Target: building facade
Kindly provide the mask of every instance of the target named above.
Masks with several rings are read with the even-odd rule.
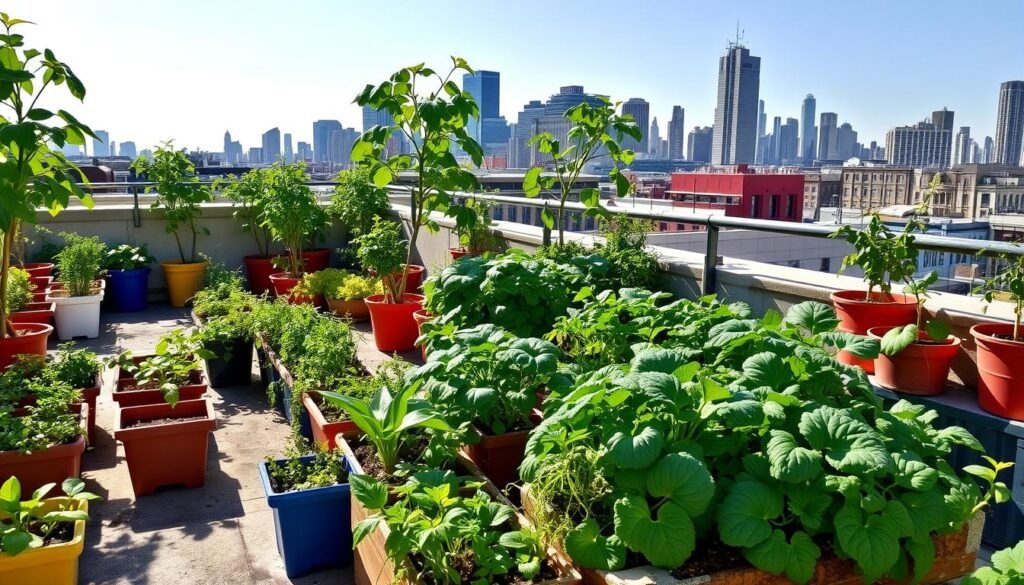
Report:
[[[957,165],[967,164],[973,162],[977,162],[972,160],[972,140],[970,136],[970,127],[965,126],[959,128],[955,138],[952,164]]]
[[[904,166],[945,168],[950,166],[952,154],[952,136],[953,112],[945,109],[933,112],[931,122],[923,121],[911,126],[906,126],[890,129],[886,136],[886,153],[888,162],[893,165]]]
[[[713,131],[711,127],[701,127],[697,126],[689,133],[688,138],[687,152],[689,153],[688,160],[692,162],[701,163],[706,163],[710,162]]]
[[[97,130],[94,132],[95,136],[92,141],[93,147],[92,152],[92,157],[104,157],[111,156],[110,145],[110,140],[108,132],[103,130]]]
[[[1019,166],[1024,165],[1022,158],[1024,151],[1024,109],[1024,81],[1018,80],[1001,83],[997,111],[996,133],[993,157],[990,161],[998,164]]]
[[[799,154],[799,134],[800,132],[798,119],[793,118],[787,118],[785,124],[781,125],[779,130],[778,145],[778,164],[796,164],[801,160]]]
[[[842,169],[835,167],[826,167],[804,172],[803,219],[808,220],[820,220],[819,210],[823,207],[836,207],[841,204],[842,182]]]
[[[754,162],[757,139],[758,121],[760,58],[752,55],[747,48],[739,44],[730,44],[726,54],[720,58],[717,96],[712,149],[712,163],[718,165],[729,165]]]
[[[294,155],[292,141],[292,135],[289,133],[285,133],[283,136],[283,153],[284,161],[288,164],[292,164],[294,161]]]
[[[131,141],[125,141],[119,144],[119,155],[123,157],[127,157],[133,159],[137,157],[137,153],[136,144]]]
[[[884,207],[895,205],[911,205],[913,201],[913,191],[914,169],[910,167],[896,167],[885,165],[864,164],[859,166],[844,166],[841,172],[842,194],[842,208],[857,209],[864,211],[876,211]]]
[[[817,155],[817,126],[815,126],[816,106],[816,100],[812,94],[807,94],[802,104],[800,122],[800,137],[799,154],[801,162],[805,165],[809,165],[813,163]]]
[[[833,112],[824,112],[820,114],[820,119],[818,141],[818,160],[834,160],[838,158],[837,154],[838,136],[838,114]]]
[[[672,113],[668,126],[668,158],[672,160],[684,160],[685,109],[680,106],[673,106]]]
[[[531,137],[544,132],[550,133],[562,144],[568,144],[568,133],[572,124],[564,115],[567,110],[583,102],[596,106],[601,104],[601,98],[595,95],[586,93],[583,86],[571,85],[561,87],[559,93],[552,95],[543,107],[543,112],[530,120],[527,136]],[[539,152],[538,147],[529,148],[530,159],[526,166],[538,166],[550,161],[550,155]],[[523,125],[517,123],[517,128]],[[515,165],[519,167],[524,165]]]
[[[641,132],[641,138],[639,141],[629,136],[624,137],[623,146],[633,150],[638,153],[647,153],[649,146],[649,139],[650,135],[649,128],[649,114],[650,106],[648,102],[641,98],[631,98],[622,104],[622,114],[631,116],[633,120]]]
[[[313,123],[313,149],[315,162],[320,163],[328,163],[330,158],[329,151],[329,145],[332,132],[341,131],[343,127],[340,121],[334,120],[318,120]],[[364,106],[364,131],[368,129],[365,125],[367,121],[366,116],[366,109]]]
[[[648,146],[646,150],[646,153],[655,158],[661,158],[661,154],[660,150],[661,142],[660,130],[656,116],[652,119],[647,137],[648,141]]]
[[[671,187],[667,194],[677,202],[676,206],[698,210],[724,211],[725,216],[756,218],[781,221],[802,222],[803,211],[804,176],[800,173],[789,173],[755,172],[746,165],[738,165],[721,171],[673,173]]]
[[[262,162],[269,164],[276,163],[281,157],[281,131],[276,127],[269,130],[262,135],[262,146],[261,150]]]

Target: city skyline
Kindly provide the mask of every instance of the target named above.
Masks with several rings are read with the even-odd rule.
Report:
[[[762,58],[760,96],[771,116],[799,118],[803,96],[814,93],[819,111],[835,112],[855,126],[865,142],[883,140],[886,131],[944,106],[956,111],[960,125],[971,126],[973,136],[994,136],[999,83],[1024,77],[1013,40],[1024,19],[1024,6],[1016,2],[997,2],[979,11],[957,11],[957,27],[985,26],[984,52],[961,51],[932,30],[950,25],[949,13],[935,4],[870,2],[841,19],[812,2],[768,3],[739,2],[727,8],[654,1],[637,8],[636,19],[656,22],[662,38],[655,53],[624,50],[618,43],[596,43],[584,59],[549,62],[533,12],[526,3],[501,15],[502,26],[477,26],[482,17],[465,2],[448,2],[444,11],[411,10],[395,16],[386,51],[365,50],[378,28],[348,25],[343,36],[335,33],[345,23],[374,21],[374,7],[353,3],[300,2],[288,12],[261,10],[252,4],[183,2],[169,6],[110,1],[100,12],[85,5],[48,0],[13,0],[9,10],[43,22],[59,5],[62,17],[34,31],[62,57],[72,60],[90,92],[84,105],[74,109],[85,123],[109,131],[112,139],[133,140],[142,150],[171,137],[180,146],[218,151],[226,128],[245,146],[260,145],[262,132],[275,125],[298,141],[312,142],[312,121],[337,118],[346,127],[358,127],[361,114],[351,100],[366,83],[376,83],[415,59],[442,67],[450,54],[462,55],[476,68],[501,72],[504,79],[499,113],[512,122],[529,100],[544,100],[566,85],[580,85],[619,101],[638,96],[650,102],[650,116],[668,121],[673,104],[687,109],[688,127],[709,125],[713,122],[718,60],[735,34],[737,18],[750,52]],[[561,27],[562,36],[622,37],[621,23],[599,17],[600,10],[581,10],[578,1],[544,6],[545,18]],[[799,41],[784,31],[816,26],[821,38],[846,38],[851,42],[823,45],[806,37]],[[146,74],[145,92],[123,82],[127,71]],[[905,44],[896,60],[884,39],[898,35]],[[958,84],[938,83],[937,70],[957,71]],[[185,27],[201,42],[181,43],[179,33]],[[442,24],[460,34],[437,35],[430,32]],[[278,40],[263,46],[254,40],[273,34]],[[110,15],[117,14],[117,28],[109,27]],[[83,41],[81,29],[96,31]],[[826,52],[829,59],[806,60]]]

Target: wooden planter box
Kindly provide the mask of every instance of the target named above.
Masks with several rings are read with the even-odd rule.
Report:
[[[722,571],[708,575],[693,576],[682,579],[672,576],[671,571],[650,566],[643,566],[611,572],[577,567],[585,585],[776,585],[788,585],[792,582],[783,576],[778,576],[750,567]],[[972,572],[975,567],[985,520],[984,513],[978,513],[957,533],[931,535],[935,548],[935,561],[930,571],[924,577],[918,585],[938,585]],[[864,585],[863,577],[856,572],[855,563],[848,559],[844,560],[830,555],[819,560],[809,585]],[[527,485],[521,492],[524,511],[528,518],[534,517],[535,501],[530,497]],[[880,585],[894,585],[895,581],[884,579],[876,583]]]
[[[81,434],[74,441],[31,452],[9,451],[0,451],[0,485],[12,476],[18,477],[23,494],[30,494],[38,488],[48,483],[56,483],[59,487],[66,478],[80,476],[81,458],[86,446],[86,438],[88,434],[89,405],[85,402],[71,407],[73,411],[77,410],[80,415]]]
[[[310,393],[305,393],[302,398],[304,408],[310,421],[313,439],[317,444],[330,450],[337,448],[336,435],[359,432],[357,425],[350,420],[334,421],[329,421],[320,408],[320,397]]]
[[[272,377],[276,377],[275,381],[281,381],[283,385],[281,392],[276,397],[275,404],[289,424],[293,424],[291,405],[293,399],[292,394],[295,384],[294,379],[290,372],[273,350],[268,340],[264,335],[260,334],[257,338],[260,348],[273,370]],[[299,428],[301,435],[305,438],[311,440],[313,439],[310,417],[304,409],[300,409]]]

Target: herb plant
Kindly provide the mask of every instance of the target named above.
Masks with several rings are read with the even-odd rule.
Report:
[[[157,199],[151,206],[151,210],[162,209],[166,222],[165,231],[174,236],[182,264],[200,262],[197,252],[197,239],[199,234],[209,235],[209,230],[204,226],[199,225],[197,221],[202,212],[201,205],[213,199],[212,192],[208,186],[202,184],[196,174],[194,165],[183,150],[176,150],[172,141],[167,141],[157,147],[152,157],[141,156],[132,162],[131,168],[155,183]],[[155,187],[147,187],[148,192]],[[187,239],[187,248],[183,238]]]
[[[375,274],[381,281],[386,303],[401,303],[403,298],[405,274],[397,282],[392,276],[403,270],[403,263],[406,259],[407,242],[402,239],[401,226],[396,222],[375,218],[371,230],[356,239],[358,260],[363,267]]]
[[[604,242],[595,244],[594,252],[606,258],[610,265],[609,278],[615,287],[656,289],[661,277],[657,256],[647,245],[647,233],[655,230],[652,221],[620,215],[609,218],[600,219],[601,234],[606,238]]]
[[[460,249],[471,255],[478,255],[485,252],[497,250],[502,240],[491,231],[492,221],[489,201],[469,197],[461,206],[467,209],[475,216],[475,220],[470,223],[457,224],[453,230],[457,237]]]
[[[335,299],[347,301],[364,299],[374,294],[378,294],[381,290],[379,282],[372,278],[362,275],[348,273],[335,289],[326,291],[325,294],[328,299]]]
[[[178,403],[180,386],[188,384],[192,373],[201,369],[197,359],[213,359],[215,355],[201,345],[198,337],[193,334],[186,335],[183,329],[178,328],[162,335],[159,339],[153,356],[147,358],[136,364],[130,351],[126,351],[111,359],[108,365],[112,367],[118,367],[130,374],[136,381],[138,388],[144,388],[152,386],[161,391],[166,402],[173,407]]]
[[[43,498],[56,486],[52,483],[47,484],[34,491],[28,500],[22,500],[21,485],[16,477],[10,477],[0,488],[0,510],[4,513],[0,520],[0,552],[13,556],[17,555],[27,550],[40,548],[46,545],[51,535],[63,524],[89,520],[89,516],[80,506],[83,501],[102,499],[98,496],[86,491],[84,482],[76,478],[67,478],[62,484],[62,490],[67,499],[56,499],[53,504]]]
[[[134,246],[130,244],[121,244],[106,251],[104,262],[104,268],[111,270],[135,270],[147,267],[157,261],[154,257],[150,255],[145,244],[138,246]]]
[[[269,173],[267,169],[256,168],[246,171],[241,177],[229,176],[227,184],[222,191],[225,195],[240,207],[233,212],[234,219],[241,222],[243,230],[247,231],[252,235],[256,245],[259,257],[266,258],[270,255],[270,244],[272,237],[268,228],[263,225],[264,212],[270,198]]]
[[[74,298],[89,295],[93,289],[95,280],[99,277],[106,248],[104,244],[96,237],[87,237],[72,233],[61,233],[66,245],[56,257],[56,265],[59,272],[61,282],[65,285],[67,293]]]
[[[930,341],[939,342],[945,341],[949,335],[949,328],[939,320],[933,319],[924,322],[924,303],[928,293],[928,288],[937,281],[938,276],[937,272],[932,271],[923,278],[918,280],[910,279],[903,292],[913,295],[916,300],[916,323],[895,327],[886,332],[881,341],[881,352],[889,356],[895,355],[919,340],[922,328]]]
[[[79,415],[71,410],[71,404],[81,401],[81,393],[67,384],[18,368],[9,368],[0,379],[0,396],[4,399],[0,406],[0,451],[35,452],[74,441],[83,434],[79,422]],[[24,414],[16,415],[15,410],[27,399],[35,400],[33,405],[25,407]]]
[[[353,239],[366,234],[372,229],[376,218],[386,218],[390,213],[390,201],[386,190],[374,184],[369,167],[357,167],[352,169],[340,171],[335,180],[338,184],[332,197],[329,212],[332,216],[338,218],[348,231],[350,246],[342,251],[343,255],[352,260],[357,259],[358,244]]]
[[[19,268],[11,267],[8,273],[6,287],[7,306],[10,313],[22,310],[26,304],[32,301],[33,297],[31,289],[31,283],[29,274],[25,271]]]
[[[303,163],[290,164],[276,163],[266,172],[269,193],[262,209],[260,226],[268,230],[275,241],[280,242],[287,246],[287,273],[294,277],[300,276],[303,272],[302,250],[306,241],[328,225],[328,217],[318,198],[305,183],[308,179]]]
[[[57,354],[47,361],[46,368],[46,374],[56,380],[77,389],[88,388],[94,386],[103,364],[97,357],[95,353],[85,348],[76,348],[74,341],[59,344]]]
[[[1024,255],[1011,256],[1003,255],[999,258],[1000,262],[999,268],[993,277],[985,280],[984,284],[974,289],[975,294],[981,293],[986,303],[990,303],[995,299],[1007,296],[1013,307],[1014,318],[1013,335],[1013,341],[1022,341],[1021,320],[1024,313]]]
[[[305,274],[302,279],[293,290],[297,294],[312,296],[319,295],[323,295],[327,296],[334,293],[337,289],[344,281],[348,274],[346,270],[334,268],[328,268],[320,271]]]
[[[338,451],[331,451],[320,449],[314,450],[309,461],[302,461],[306,455],[293,448],[287,453],[283,464],[277,462],[274,457],[268,456],[266,460],[267,470],[274,493],[306,490],[340,484],[348,482],[348,472]]]

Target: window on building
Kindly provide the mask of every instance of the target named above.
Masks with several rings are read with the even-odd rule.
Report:
[[[769,217],[773,219],[778,218],[778,213],[779,195],[771,195],[769,202]]]
[[[510,206],[509,209],[508,220],[512,222],[516,222],[517,220],[517,210],[518,208],[514,206]]]
[[[659,231],[668,231],[668,224],[665,222],[659,222]]]
[[[821,258],[819,271],[827,273],[830,272],[830,262],[831,258],[827,257],[823,257],[825,258]]]
[[[524,208],[522,212],[522,222],[528,225],[532,223],[532,208]]]
[[[681,223],[676,223],[676,229],[679,231],[685,231],[685,224]]]
[[[591,217],[587,217],[585,220],[585,230],[590,231],[595,229],[594,219]]]
[[[795,195],[789,194],[787,197],[786,213],[786,217],[792,218],[796,216],[795,209]]]
[[[760,210],[761,196],[757,195],[753,195],[751,198],[751,209],[750,216],[753,218],[758,218],[760,214]]]
[[[497,206],[494,211],[494,219],[498,221],[502,221],[503,219],[503,210],[504,212],[503,206]]]

